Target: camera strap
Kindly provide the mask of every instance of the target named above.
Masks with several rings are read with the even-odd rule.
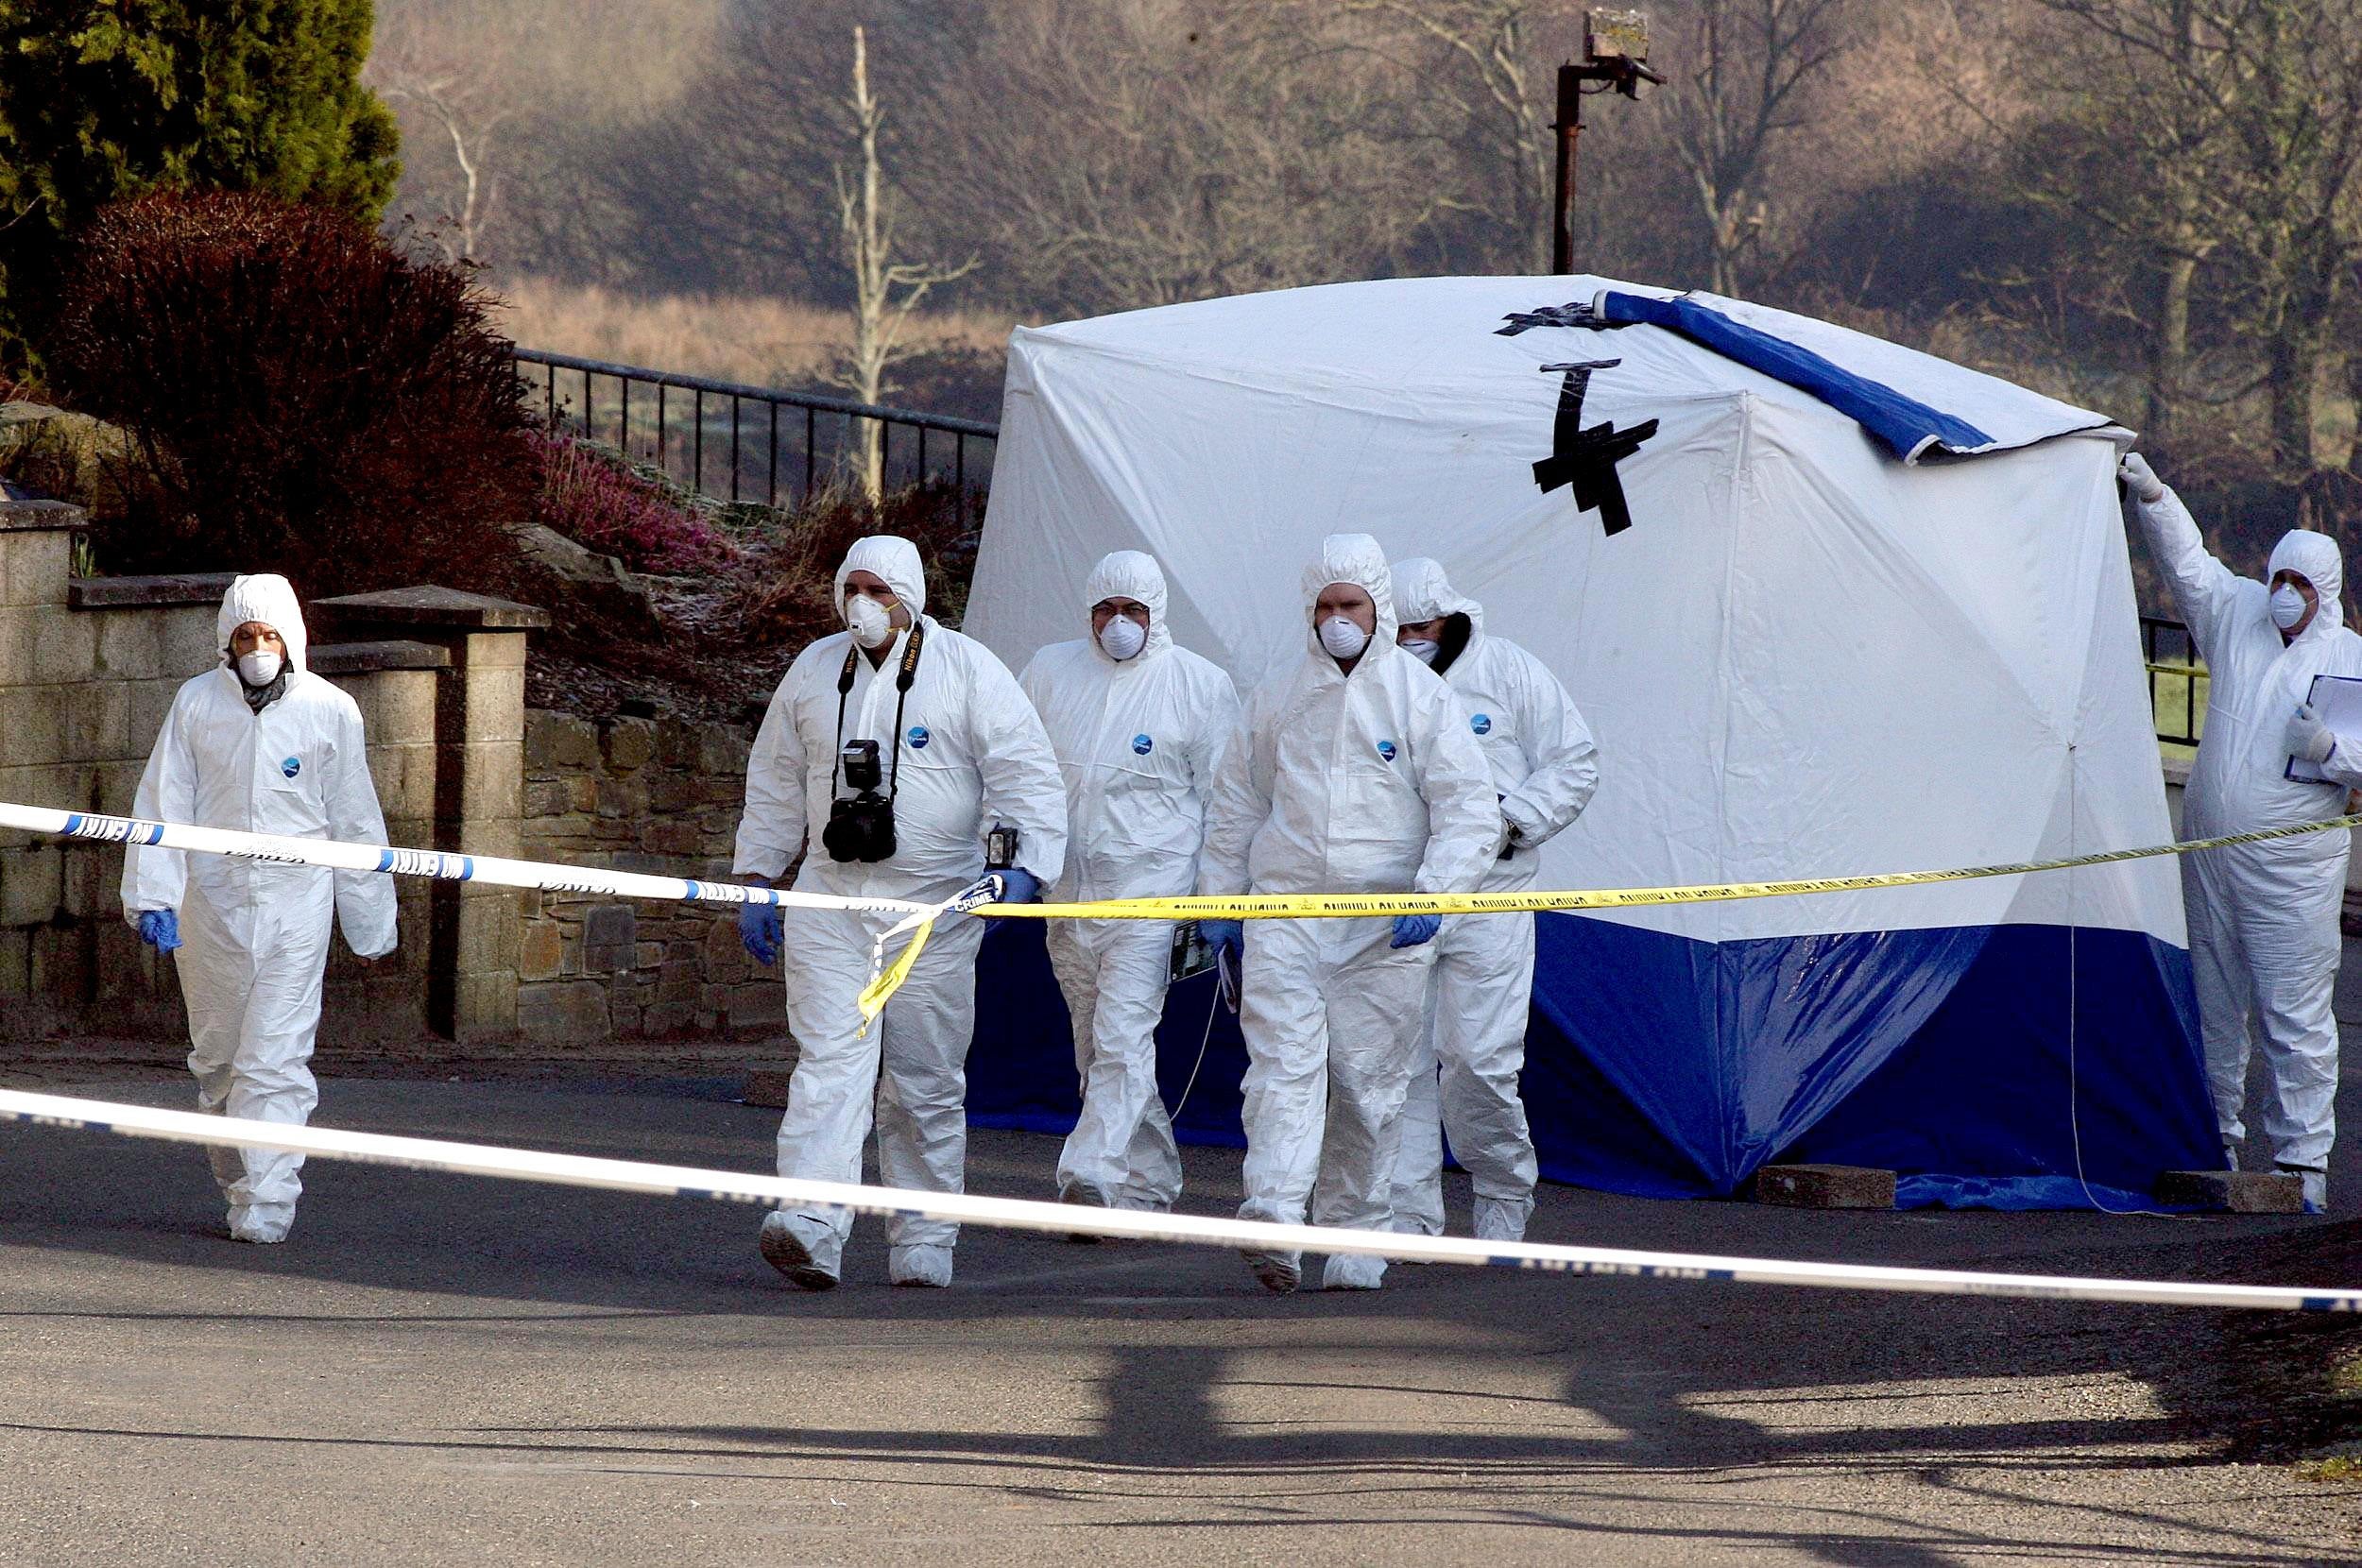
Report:
[[[925,622],[915,619],[896,677],[898,697],[893,738],[888,797],[891,802],[899,792],[899,770],[902,738],[902,722],[907,696],[915,679],[923,647]],[[837,684],[839,699],[835,728],[830,792],[835,796],[841,782],[844,719],[849,696],[863,653],[857,643],[849,647]]]
[[[902,749],[904,707],[908,693],[915,680],[923,645],[924,622],[915,620],[897,678],[898,696],[896,712],[893,760],[890,766],[888,799],[890,804],[899,797],[899,768]]]

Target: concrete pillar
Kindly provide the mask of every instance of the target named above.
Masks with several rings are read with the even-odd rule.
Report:
[[[57,502],[0,501],[0,789],[6,798],[35,805],[77,806],[82,772],[68,759],[85,747],[93,707],[73,701],[97,655],[92,630],[66,607],[73,532],[84,522],[80,509]],[[58,1010],[84,1002],[88,986],[63,983],[53,955],[67,871],[62,848],[53,840],[0,830],[0,1037],[36,1033],[60,1020]]]
[[[448,852],[514,858],[521,854],[525,635],[550,623],[545,611],[497,598],[438,588],[417,588],[320,600],[311,607],[317,629],[346,639],[398,639],[445,649],[450,663],[436,673],[433,847]],[[517,1028],[518,942],[522,908],[516,890],[438,881],[429,898],[427,1014],[428,1028],[459,1043],[509,1033]]]

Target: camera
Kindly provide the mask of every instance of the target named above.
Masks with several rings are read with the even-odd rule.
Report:
[[[896,853],[897,842],[892,801],[869,789],[849,799],[840,798],[831,803],[830,818],[822,833],[822,844],[832,860],[841,862],[875,862],[888,860]]]
[[[840,749],[839,765],[846,786],[857,793],[850,798],[837,798],[831,802],[830,819],[822,832],[822,844],[831,859],[839,862],[878,862],[893,857],[897,847],[893,801],[877,792],[881,779],[879,741],[865,739],[846,742]]]

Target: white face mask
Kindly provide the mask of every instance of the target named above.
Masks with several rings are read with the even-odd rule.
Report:
[[[890,612],[867,595],[855,594],[847,598],[845,618],[853,639],[864,650],[876,650],[890,642],[895,635]]]
[[[2305,617],[2307,607],[2303,596],[2292,586],[2285,584],[2272,591],[2269,600],[2269,614],[2275,625],[2284,631],[2291,630]]]
[[[1318,630],[1322,646],[1330,656],[1341,660],[1351,659],[1361,654],[1368,643],[1369,636],[1357,622],[1344,616],[1335,616],[1323,622]]]
[[[1147,630],[1137,622],[1122,614],[1112,617],[1098,637],[1099,644],[1110,658],[1120,661],[1129,660],[1140,654],[1147,639]]]
[[[1399,644],[1404,650],[1429,666],[1433,665],[1440,653],[1440,645],[1437,641],[1422,639],[1403,639]]]
[[[279,653],[259,650],[238,656],[236,666],[241,678],[248,686],[259,688],[268,686],[279,676],[283,665],[282,656]]]

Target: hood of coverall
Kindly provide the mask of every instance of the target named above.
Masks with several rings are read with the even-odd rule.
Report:
[[[232,662],[227,651],[235,629],[250,622],[265,623],[278,632],[285,647],[287,667],[305,672],[308,636],[296,595],[288,580],[280,574],[254,574],[236,577],[226,593],[217,615],[216,647],[220,652],[219,662],[226,666]]]
[[[2320,605],[2312,623],[2306,627],[2307,636],[2318,626],[2336,627],[2344,624],[2340,597],[2342,583],[2342,559],[2339,548],[2334,538],[2319,532],[2299,529],[2285,534],[2271,552],[2267,575],[2267,583],[2285,569],[2303,577],[2315,589]]]
[[[1323,590],[1332,583],[1346,583],[1361,588],[1370,595],[1376,609],[1376,626],[1362,657],[1397,652],[1395,639],[1398,624],[1391,589],[1391,574],[1381,547],[1373,537],[1363,534],[1337,534],[1325,537],[1320,556],[1305,568],[1302,582],[1308,615],[1307,633],[1310,651],[1328,657],[1321,642],[1317,626],[1309,618]]]
[[[1481,604],[1459,593],[1451,585],[1440,561],[1426,557],[1414,557],[1395,563],[1391,571],[1395,609],[1399,622],[1415,624],[1443,617],[1460,616],[1465,619],[1464,638],[1457,647],[1448,632],[1443,640],[1443,652],[1435,666],[1441,673],[1469,653],[1482,638],[1484,621]]]
[[[1146,640],[1140,653],[1123,663],[1138,665],[1168,650],[1172,644],[1167,622],[1167,586],[1161,568],[1153,556],[1138,551],[1117,551],[1104,557],[1090,573],[1084,591],[1086,613],[1108,597],[1126,597],[1146,605],[1151,613]],[[1090,639],[1095,655],[1108,663],[1117,662],[1100,647],[1095,636]]]
[[[847,579],[854,571],[867,571],[885,582],[908,609],[914,624],[925,609],[925,571],[917,547],[911,541],[899,536],[883,535],[864,537],[851,545],[834,578],[834,602],[842,614]]]

